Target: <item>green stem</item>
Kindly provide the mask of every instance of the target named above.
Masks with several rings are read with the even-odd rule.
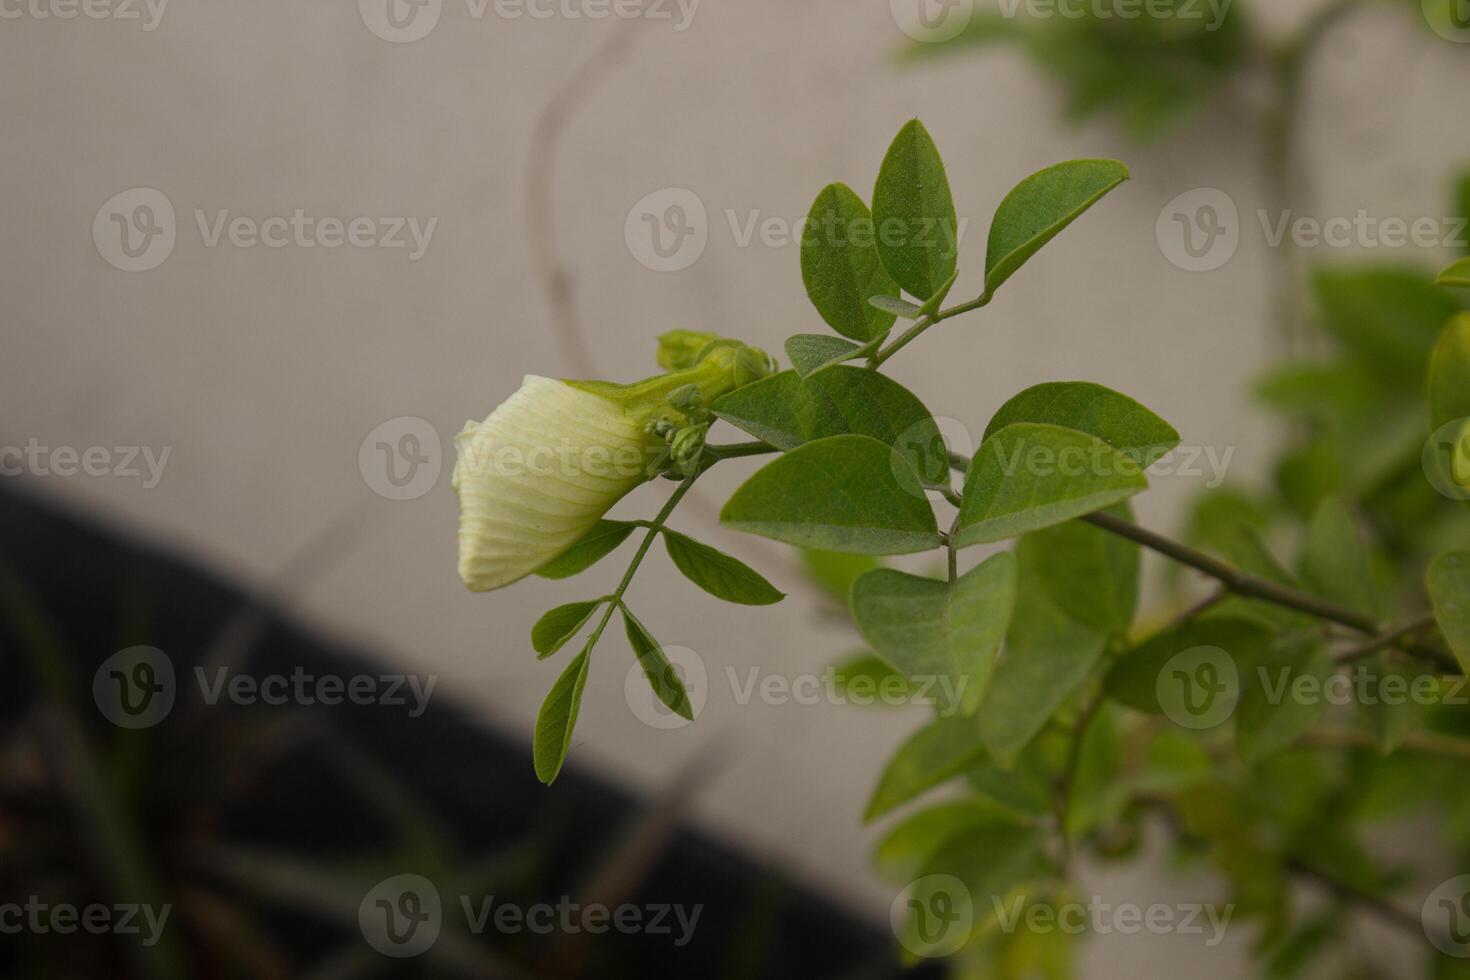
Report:
[[[1398,750],[1420,754],[1466,761],[1470,761],[1470,741],[1464,738],[1432,732],[1415,732],[1404,737],[1398,744]],[[1323,728],[1310,731],[1302,736],[1302,744],[1324,748],[1361,748],[1377,751],[1379,746],[1374,736],[1363,730],[1344,728]]]
[[[945,536],[945,545],[947,550],[948,570],[948,580],[952,585],[958,581],[958,548],[957,544],[960,516],[958,512],[948,532]]]
[[[1205,553],[1105,512],[1096,512],[1081,518],[1089,523],[1139,544],[1216,579],[1234,594],[1248,598],[1259,599],[1346,626],[1362,633],[1377,634],[1379,625],[1373,619],[1333,603],[1242,571],[1227,563]]]
[[[710,465],[723,460],[775,453],[781,450],[761,440],[723,445],[705,445],[705,452],[711,459]]]
[[[991,301],[992,295],[989,291],[975,299],[943,311],[921,318],[886,348],[879,351],[870,357],[867,366],[871,370],[875,370],[896,353],[931,327],[952,317],[983,307]]]
[[[1375,636],[1379,633],[1379,624],[1373,619],[1326,600],[1244,572],[1225,562],[1189,546],[1105,512],[1097,511],[1080,519],[1131,541],[1218,580],[1229,592],[1243,597],[1262,600],[1351,628],[1358,632]],[[963,471],[968,469],[970,460],[958,453],[950,453],[950,461],[953,468]],[[1460,668],[1433,654],[1436,665],[1458,674]],[[1416,655],[1425,656],[1425,651],[1415,650]],[[1393,637],[1386,646],[1403,637]]]
[[[1072,790],[1081,760],[1082,750],[1087,730],[1104,701],[1104,692],[1100,690],[1088,699],[1071,731],[1071,738],[1066,763],[1057,783],[1055,806],[1061,845],[1063,868],[1070,862],[1071,842],[1067,826],[1067,820]]]
[[[1395,646],[1412,635],[1435,625],[1436,619],[1431,615],[1426,615],[1390,629],[1386,632],[1340,654],[1336,659],[1337,664],[1348,664],[1367,658],[1384,649]]]
[[[692,487],[699,476],[710,467],[706,466],[687,477],[674,492],[654,519],[646,524],[648,530],[633,557],[622,579],[612,594],[607,597],[608,604],[601,620],[589,638],[587,649],[595,645],[605,630],[614,612],[623,607],[623,598],[646,554],[679,503]]]

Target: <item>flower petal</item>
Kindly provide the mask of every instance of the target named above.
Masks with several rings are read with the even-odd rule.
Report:
[[[602,397],[555,380],[529,374],[520,388],[482,423],[467,423],[457,442],[459,454],[452,482],[460,497],[459,574],[472,592],[498,589],[531,574],[574,544],[623,496],[644,481],[650,451],[658,445],[622,407]]]

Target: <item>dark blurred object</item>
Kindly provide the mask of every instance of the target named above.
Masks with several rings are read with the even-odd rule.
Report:
[[[172,909],[156,943],[110,931],[7,930],[0,951],[5,976],[98,977],[638,976],[883,978],[898,975],[890,934],[700,834],[670,826],[678,798],[649,805],[575,770],[547,790],[535,780],[527,746],[486,728],[437,689],[419,718],[409,704],[245,706],[202,698],[194,667],[239,676],[382,677],[396,669],[309,632],[257,599],[199,569],[37,499],[13,480],[0,487],[0,646],[7,672],[0,693],[0,905],[137,906]],[[461,895],[472,905],[589,902],[702,907],[687,945],[673,932],[534,933],[469,929]],[[414,958],[392,959],[372,949],[358,915],[377,885],[399,875],[423,875],[442,897],[442,932],[430,948]],[[99,668],[119,651],[145,644],[165,653],[175,672],[175,703],[157,724],[131,729],[108,722],[92,687]]]

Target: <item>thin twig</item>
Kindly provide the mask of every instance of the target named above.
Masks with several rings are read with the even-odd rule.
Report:
[[[952,317],[983,307],[991,301],[992,294],[988,292],[975,299],[943,311],[919,319],[890,345],[870,357],[866,367],[871,370],[876,370],[888,359],[931,327]]]
[[[1373,913],[1386,922],[1422,940],[1424,936],[1423,927],[1420,917],[1404,910],[1382,897],[1335,878],[1298,859],[1288,859],[1287,870],[1301,879],[1312,882],[1326,889],[1339,899],[1361,907],[1365,910]]]
[[[568,120],[584,99],[599,91],[599,82],[621,62],[635,37],[632,26],[642,19],[617,21],[602,44],[569,76],[537,117],[530,140],[525,194],[529,256],[551,308],[551,324],[563,356],[576,376],[595,377],[596,370],[577,311],[572,273],[558,251],[552,190],[558,152]]]
[[[1203,599],[1189,606],[1172,619],[1165,628],[1166,632],[1184,626],[1231,596],[1229,588],[1221,587]]]
[[[1242,571],[1227,563],[1196,549],[1108,513],[1099,511],[1081,518],[1089,523],[1130,540],[1216,579],[1234,594],[1248,598],[1260,599],[1343,625],[1365,634],[1376,634],[1379,626],[1373,619],[1326,600]]]
[[[1071,856],[1071,841],[1067,826],[1067,821],[1072,791],[1081,760],[1083,746],[1087,730],[1104,702],[1104,691],[1100,688],[1085,704],[1074,725],[1066,763],[1057,783],[1055,801],[1056,814],[1062,851],[1062,866],[1066,868]]]
[[[1397,750],[1466,761],[1470,761],[1470,739],[1466,739],[1432,732],[1416,732],[1408,735],[1398,742]],[[1378,749],[1379,745],[1374,736],[1363,730],[1347,728],[1323,728],[1310,731],[1302,736],[1301,744],[1326,748],[1351,748]]]
[[[1434,626],[1436,621],[1434,616],[1428,614],[1394,628],[1338,655],[1335,661],[1339,664],[1349,664],[1369,657],[1387,648],[1397,646],[1402,641],[1416,633]]]

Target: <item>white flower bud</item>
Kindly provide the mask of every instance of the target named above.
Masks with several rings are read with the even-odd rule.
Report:
[[[458,567],[461,578],[473,592],[502,588],[540,569],[582,538],[615,503],[649,477],[649,463],[668,448],[653,424],[675,413],[670,394],[693,386],[705,405],[726,392],[770,374],[773,365],[764,353],[734,341],[681,331],[663,337],[659,362],[672,371],[628,386],[598,381],[560,381],[532,375],[482,423],[468,422],[456,442],[459,455],[452,480],[461,504]]]
[[[589,531],[609,508],[644,480],[649,451],[659,446],[619,404],[560,381],[527,375],[520,389],[481,423],[467,423],[457,442],[459,454],[452,482],[460,497],[459,574],[471,591],[490,591],[524,578],[562,553]]]

